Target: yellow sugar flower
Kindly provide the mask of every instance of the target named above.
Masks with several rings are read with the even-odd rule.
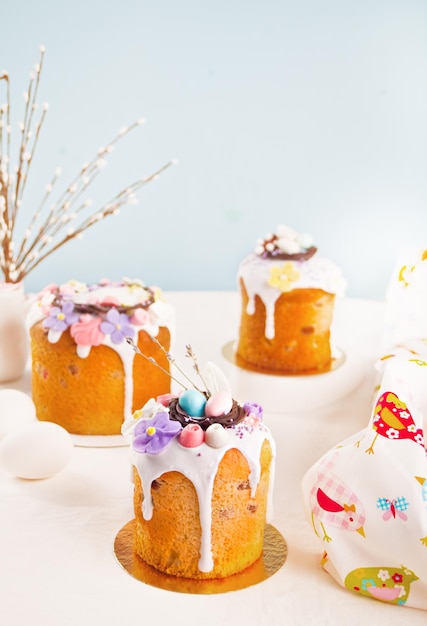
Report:
[[[300,278],[300,274],[294,267],[293,263],[289,262],[285,262],[281,267],[277,266],[273,266],[270,270],[270,276],[267,282],[269,285],[278,289],[282,292],[286,292],[292,290],[292,283],[296,281]]]

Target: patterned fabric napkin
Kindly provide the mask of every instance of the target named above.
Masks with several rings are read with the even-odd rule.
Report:
[[[427,349],[421,354],[401,347],[380,361],[382,378],[367,428],[338,445],[322,457],[305,475],[302,485],[306,515],[324,550],[321,564],[341,585],[356,593],[389,603],[427,609],[427,460],[423,428],[427,428]]]

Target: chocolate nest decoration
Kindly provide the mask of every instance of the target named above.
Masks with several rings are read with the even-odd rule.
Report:
[[[95,314],[93,315],[106,314],[113,306],[120,313],[124,313],[130,316],[139,308],[147,309],[155,302],[154,292],[152,288],[148,287],[144,287],[144,290],[150,295],[143,301],[130,306],[110,304],[105,304],[73,303],[75,312],[83,314]],[[54,292],[55,296],[53,303],[53,306],[60,306],[67,300],[67,296],[61,295],[58,287]]]
[[[190,416],[179,406],[179,398],[173,398],[169,405],[169,416],[171,420],[177,421],[184,427],[190,424],[198,424],[205,432],[212,423],[219,423],[225,428],[229,428],[243,421],[247,414],[245,410],[233,399],[233,404],[229,413],[219,416],[214,416],[210,417],[204,416],[199,418]]]
[[[260,256],[264,259],[290,260],[294,261],[303,260],[307,261],[309,259],[316,253],[317,249],[315,246],[312,246],[301,252],[291,254],[285,252],[279,248],[275,248],[271,251],[265,250]]]

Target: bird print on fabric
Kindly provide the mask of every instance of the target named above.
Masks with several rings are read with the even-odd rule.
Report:
[[[333,538],[327,533],[326,527],[333,527],[348,531],[356,531],[363,537],[365,536],[363,527],[365,516],[363,505],[353,490],[334,474],[333,470],[337,457],[337,452],[330,460],[326,459],[319,465],[315,482],[310,493],[310,505],[312,517],[312,522],[315,533],[320,537],[316,524],[316,520],[323,531],[323,541],[330,542]]]
[[[418,580],[418,577],[410,570],[404,567],[400,568],[385,567],[371,567],[355,569],[346,576],[344,583],[346,588],[361,594],[375,599],[394,604],[403,605],[406,603],[410,590],[410,586],[412,582]]]
[[[384,392],[378,400],[374,412],[374,416],[372,426],[376,433],[371,444],[365,451],[369,454],[374,454],[374,445],[378,437],[381,436],[391,440],[398,440],[407,439],[411,440],[424,448],[424,441],[423,430],[417,427],[409,410],[406,404],[402,401],[392,392]]]

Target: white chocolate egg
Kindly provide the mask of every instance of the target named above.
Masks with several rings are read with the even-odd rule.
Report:
[[[225,428],[221,424],[217,423],[212,423],[207,429],[205,433],[205,443],[213,448],[221,448],[227,443],[228,439],[227,433]]]
[[[24,392],[14,389],[0,389],[0,441],[9,434],[18,430],[36,420],[36,410],[32,399]]]
[[[36,421],[23,428],[6,436],[0,444],[0,463],[7,472],[19,478],[30,479],[39,479],[51,477],[64,468],[71,458],[73,447],[71,436],[64,428],[54,423]]]
[[[211,396],[207,401],[205,407],[205,415],[208,417],[218,417],[222,415],[227,415],[230,411],[232,407],[233,403],[232,397],[228,392],[224,391],[218,391]]]
[[[279,238],[276,243],[278,247],[286,253],[289,254],[294,254],[300,252],[301,249],[299,244],[295,241],[285,238]]]

